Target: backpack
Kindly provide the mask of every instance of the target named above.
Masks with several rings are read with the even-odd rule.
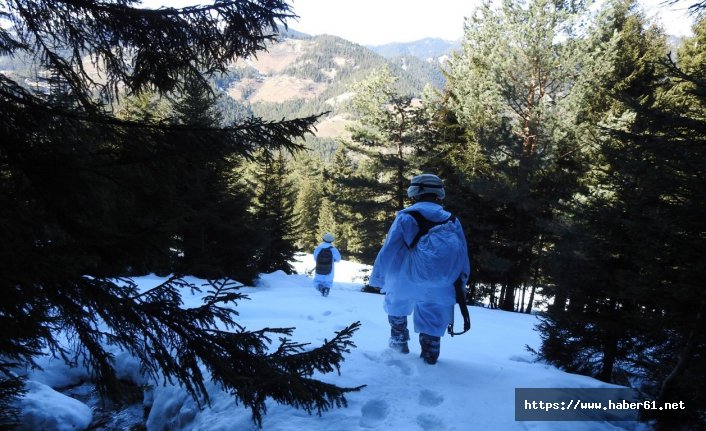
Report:
[[[410,252],[407,261],[410,278],[415,284],[436,283],[442,283],[446,284],[453,283],[457,302],[464,320],[464,330],[460,332],[453,332],[453,321],[449,324],[448,332],[451,336],[463,334],[470,329],[470,317],[467,308],[465,290],[462,284],[461,273],[462,263],[459,259],[465,255],[464,244],[459,240],[454,226],[456,218],[452,215],[444,221],[438,222],[430,221],[417,211],[407,211],[415,220],[419,229],[417,234],[408,246]],[[433,269],[449,266],[449,261],[454,261],[450,267],[454,268],[450,274],[441,274]]]
[[[320,250],[317,256],[315,272],[321,275],[327,275],[331,273],[333,265],[333,254],[331,250],[331,246]]]
[[[410,282],[420,287],[432,285],[449,285],[454,283],[459,276],[462,270],[461,256],[465,256],[464,247],[457,234],[455,226],[456,217],[452,215],[444,221],[434,222],[427,219],[417,211],[405,212],[414,218],[419,228],[418,232],[411,243],[407,245],[409,252],[406,263]],[[438,268],[448,268],[452,270],[445,274],[440,272]]]

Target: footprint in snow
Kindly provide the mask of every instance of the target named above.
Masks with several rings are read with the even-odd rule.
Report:
[[[380,363],[398,369],[404,376],[411,376],[414,372],[414,371],[411,365],[404,361],[404,358],[398,353],[394,352],[391,350],[385,350],[380,355],[369,352],[364,352],[363,356],[373,362]]]
[[[442,419],[437,416],[430,414],[421,414],[416,417],[416,421],[419,426],[424,430],[430,431],[442,430],[446,428],[444,424]]]
[[[425,389],[426,390],[422,390],[419,396],[419,404],[423,406],[432,407],[436,407],[443,403],[444,399],[443,395],[438,393],[434,391]]]
[[[375,362],[380,362],[380,358],[379,358],[375,355],[369,352],[363,352],[363,356],[369,360]]]
[[[400,359],[389,359],[384,362],[385,366],[386,365],[394,367],[400,370],[403,375],[408,376],[412,375],[413,371],[411,366]]]
[[[362,428],[374,428],[382,423],[389,414],[389,406],[387,402],[381,399],[375,399],[367,402],[362,406],[361,411],[362,415],[359,424]]]
[[[324,316],[328,316],[332,314],[332,312],[330,311],[326,311],[321,314]]]

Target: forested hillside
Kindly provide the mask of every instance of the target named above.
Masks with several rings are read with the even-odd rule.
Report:
[[[399,77],[394,89],[401,94],[419,97],[427,84],[441,90],[444,84],[444,79],[438,63],[430,63],[413,56],[401,56],[389,60],[361,46],[334,36],[308,36],[297,33],[287,33],[267,46],[267,52],[259,52],[256,57],[245,59],[230,66],[227,74],[218,79],[217,86],[238,103],[242,104],[258,116],[268,119],[288,118],[326,113],[317,126],[316,136],[320,138],[333,138],[339,136],[355,115],[347,102],[351,95],[351,86],[386,65]]]

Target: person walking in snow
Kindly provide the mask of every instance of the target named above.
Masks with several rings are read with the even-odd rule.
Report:
[[[445,194],[442,180],[434,174],[422,174],[412,178],[407,194],[414,201],[412,205],[398,212],[388,232],[384,243],[376,258],[368,285],[381,288],[385,294],[384,307],[391,327],[390,348],[403,353],[409,353],[408,341],[407,316],[413,314],[414,331],[419,334],[421,356],[427,364],[436,364],[440,351],[440,340],[453,320],[453,308],[456,301],[455,283],[465,286],[470,274],[470,266],[464,232],[460,221],[443,208],[441,204]]]
[[[316,247],[313,253],[314,259],[316,263],[314,279],[314,285],[319,292],[324,296],[328,296],[334,277],[334,264],[342,259],[340,253],[333,245],[334,237],[332,233],[328,232],[323,235],[323,242]]]

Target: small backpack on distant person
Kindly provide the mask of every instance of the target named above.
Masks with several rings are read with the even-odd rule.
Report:
[[[333,265],[333,254],[330,247],[325,248],[321,249],[317,256],[315,272],[321,275],[327,275],[331,273]]]

